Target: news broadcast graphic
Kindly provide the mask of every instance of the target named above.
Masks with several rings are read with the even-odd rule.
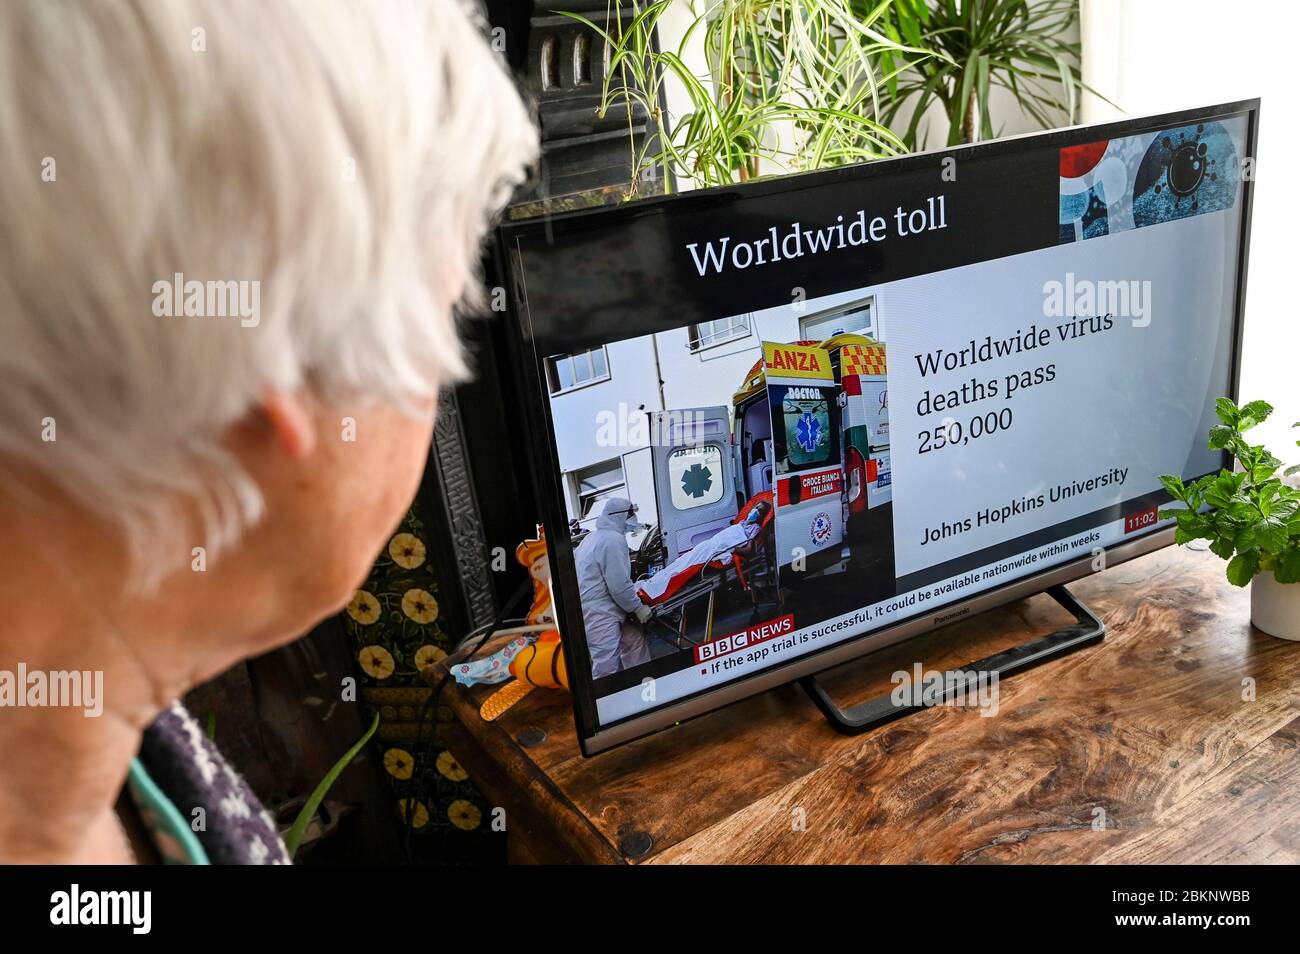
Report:
[[[560,217],[505,228],[502,242],[520,294],[521,353],[542,393],[535,454],[556,544],[552,567],[581,735],[587,738],[643,717],[726,688],[853,640],[867,652],[890,627],[928,615],[936,623],[962,602],[1067,563],[1101,559],[1115,546],[1160,531],[1161,473],[1194,479],[1219,469],[1223,455],[1204,446],[1217,396],[1233,393],[1254,112],[1237,106],[1077,130]]]

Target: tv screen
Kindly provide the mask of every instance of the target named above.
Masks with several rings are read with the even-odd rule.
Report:
[[[553,586],[583,751],[589,754],[988,607],[1062,583],[1172,542],[1171,521],[1159,520],[1163,473],[1195,479],[1225,464],[1205,443],[1217,396],[1235,396],[1257,101],[998,141],[827,171],[551,216],[503,226],[498,245],[510,274],[519,371],[531,396],[518,421],[543,507]]]

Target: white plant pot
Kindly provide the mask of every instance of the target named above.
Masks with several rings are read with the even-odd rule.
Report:
[[[1300,641],[1300,584],[1281,584],[1277,582],[1272,572],[1260,572],[1253,579],[1251,586],[1251,620],[1254,626],[1267,634],[1289,640]]]

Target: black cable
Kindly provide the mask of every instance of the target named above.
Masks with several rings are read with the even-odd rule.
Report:
[[[420,748],[426,720],[451,677],[450,658],[446,671],[422,706],[417,718],[417,735],[414,746],[413,759],[416,767],[421,767],[421,755],[427,756],[437,745],[437,710],[433,711],[433,729],[426,743],[426,750],[421,752]],[[502,607],[492,622],[471,632],[465,639],[470,639],[481,630],[482,635],[460,662],[471,661],[496,630],[500,628],[526,595],[532,592],[532,578],[526,578]],[[403,851],[407,864],[414,864],[411,842],[413,819],[423,791],[423,771],[414,771],[414,782],[404,813]]]
[[[457,643],[451,655],[458,653],[466,647],[485,630],[492,631],[511,627],[528,625],[525,617],[514,617],[508,619],[504,619],[497,623],[489,623],[471,630],[468,634]],[[518,635],[527,635],[525,632]]]

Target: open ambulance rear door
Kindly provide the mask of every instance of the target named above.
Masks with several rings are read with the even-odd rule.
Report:
[[[737,515],[734,469],[735,465],[730,438],[730,409],[720,406],[656,412],[652,415],[651,450],[657,513],[667,557],[670,561],[729,524]]]
[[[841,454],[839,392],[828,353],[820,347],[763,342],[769,407],[772,415],[773,457],[775,467],[776,543],[779,585],[797,583],[800,578],[843,564],[845,539],[843,503],[844,473]]]

